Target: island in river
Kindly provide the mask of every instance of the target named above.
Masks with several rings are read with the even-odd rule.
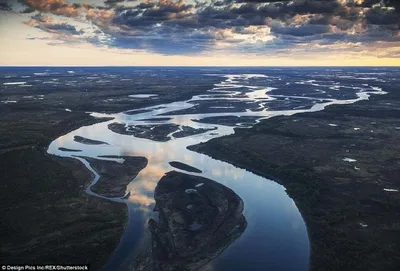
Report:
[[[245,231],[247,225],[246,220],[242,213],[244,208],[243,200],[232,190],[212,180],[198,176],[194,176],[174,171],[170,171],[162,177],[156,187],[154,195],[156,202],[155,208],[159,214],[158,222],[152,218],[148,221],[151,237],[151,243],[142,252],[138,253],[133,264],[134,270],[142,271],[162,270],[166,271],[181,270],[197,270],[219,255]]]

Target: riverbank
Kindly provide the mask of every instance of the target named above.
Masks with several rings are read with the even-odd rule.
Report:
[[[54,137],[84,125],[88,125],[101,121],[83,113],[56,112],[40,110],[35,112],[19,112],[17,118],[13,118],[11,113],[2,116],[8,121],[0,123],[2,147],[0,157],[0,173],[2,177],[0,198],[2,208],[0,257],[1,263],[12,264],[28,263],[33,264],[53,263],[90,264],[95,270],[101,267],[118,244],[119,238],[122,235],[127,217],[125,205],[110,202],[87,195],[84,191],[93,177],[81,163],[74,159],[54,157],[46,153],[47,147]],[[46,118],[39,118],[38,114],[46,114]]]
[[[392,88],[387,95],[371,96],[370,100],[348,105],[335,105],[327,107],[324,111],[276,117],[262,121],[250,129],[235,129],[235,134],[215,139],[189,148],[246,169],[258,174],[276,180],[287,188],[287,192],[297,205],[307,225],[311,244],[311,270],[396,270],[400,264],[400,193],[395,191],[400,189],[400,145],[400,92]]]
[[[115,161],[110,161],[90,158],[88,157],[81,157],[90,163],[93,168],[100,176],[99,180],[91,189],[91,191],[99,195],[111,198],[113,197],[117,198],[117,197],[121,198],[125,196],[126,187],[137,175],[142,169],[146,167],[147,163],[147,159],[144,157],[130,157],[128,156],[124,157],[117,157],[124,160],[120,163]]]
[[[42,84],[32,80],[32,87],[7,86],[0,89],[0,162],[0,198],[2,213],[2,219],[0,223],[0,263],[5,264],[66,264],[91,264],[92,270],[98,270],[105,264],[117,246],[123,233],[127,218],[126,206],[90,196],[85,193],[85,189],[91,182],[93,177],[83,164],[74,159],[62,158],[46,154],[49,144],[58,137],[83,126],[107,120],[91,117],[88,112],[94,111],[111,113],[153,105],[161,104],[178,99],[184,99],[209,89],[217,79],[212,78],[208,81],[201,78],[192,80],[182,76],[156,78],[152,76],[143,74],[133,86],[127,81],[115,80],[107,84],[102,83],[94,87],[92,82],[88,82],[81,77],[69,78],[77,80],[74,86],[63,81],[66,77],[54,75],[54,80],[60,80],[58,85]],[[131,99],[128,95],[141,92],[161,94],[155,99]],[[182,81],[187,83],[183,89],[178,87]]]

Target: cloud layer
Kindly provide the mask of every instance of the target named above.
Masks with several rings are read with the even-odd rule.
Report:
[[[232,53],[270,55],[295,53],[299,55],[313,52],[349,52],[356,55],[367,54],[378,48],[384,56],[400,57],[400,10],[399,1],[389,0],[309,0],[287,1],[261,0],[219,0],[204,2],[194,1],[187,3],[182,0],[137,1],[107,0],[96,5],[77,3],[70,3],[65,0],[21,0],[26,7],[24,11],[32,13],[32,18],[27,24],[53,34],[58,38],[66,42],[87,42],[100,46],[116,48],[142,50],[169,55],[193,55],[213,52],[217,54]],[[74,26],[70,20],[89,25],[93,32]],[[4,10],[14,3],[9,3],[0,6]],[[68,23],[62,21],[69,19]]]

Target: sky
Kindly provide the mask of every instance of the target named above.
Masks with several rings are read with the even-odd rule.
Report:
[[[265,0],[52,0],[0,0],[0,65],[33,66],[300,66],[400,66],[400,0],[303,0],[287,1]]]

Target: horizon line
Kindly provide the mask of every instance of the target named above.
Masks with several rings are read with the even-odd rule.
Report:
[[[139,68],[148,67],[158,67],[163,68],[161,67],[182,68],[242,68],[240,67],[249,68],[287,68],[302,67],[306,68],[319,67],[338,67],[342,68],[349,67],[364,67],[375,68],[373,67],[380,68],[378,67],[385,68],[400,68],[400,65],[387,65],[389,66],[383,65],[344,65],[342,66],[334,65],[285,65],[281,66],[277,65],[248,65],[250,66],[242,65],[236,65],[238,66],[230,65],[214,65],[216,66],[206,65],[203,66],[199,65],[121,65],[123,66],[115,65],[0,65],[0,68],[24,68],[29,67],[33,68],[38,67],[52,67],[56,68],[73,67],[135,67]]]

